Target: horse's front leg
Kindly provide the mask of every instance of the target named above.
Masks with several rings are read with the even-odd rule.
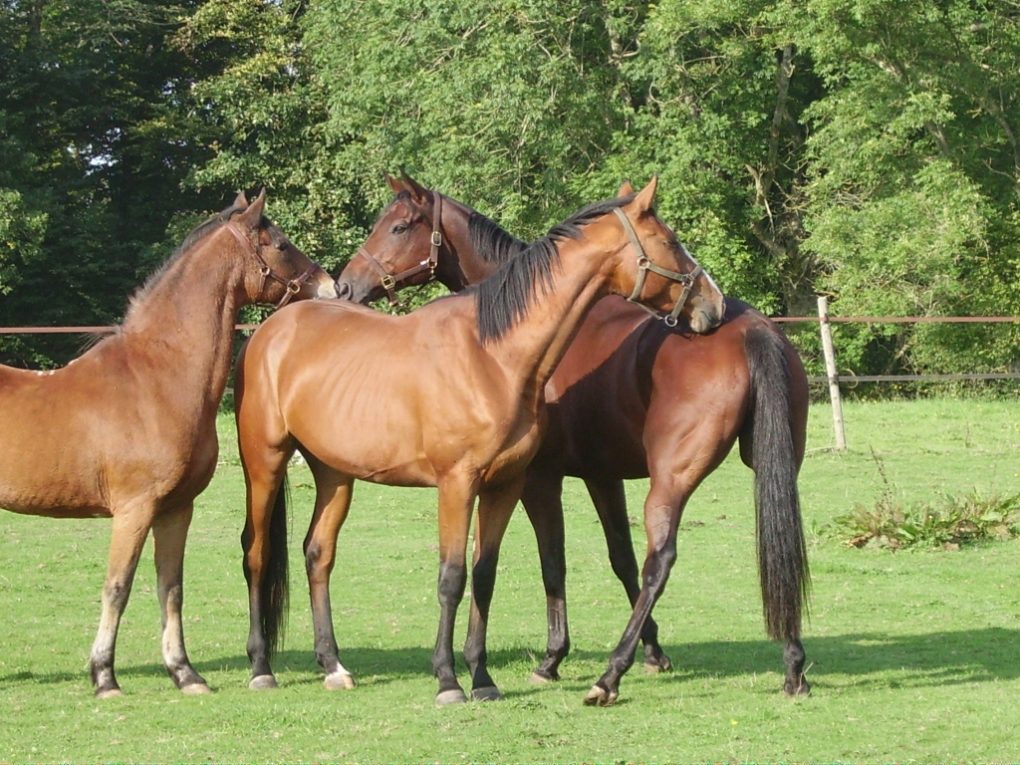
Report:
[[[116,639],[120,621],[130,593],[134,576],[142,549],[153,520],[154,511],[151,501],[114,509],[107,572],[102,593],[102,611],[97,635],[90,653],[90,673],[97,697],[104,698],[121,694],[120,688],[115,678],[114,668]]]
[[[440,566],[437,586],[440,616],[433,658],[433,670],[438,682],[437,705],[466,702],[466,697],[456,677],[453,648],[453,635],[457,609],[462,599],[466,583],[466,548],[472,510],[478,489],[478,477],[471,475],[456,474],[444,477],[439,483],[439,500],[438,515]]]
[[[352,496],[353,480],[309,457],[309,463],[316,483],[316,505],[304,544],[306,572],[308,579],[315,638],[315,653],[318,662],[325,672],[324,686],[330,690],[355,688],[354,678],[339,660],[339,650],[333,627],[329,587],[329,582],[336,558],[337,536],[347,516]]]
[[[523,475],[503,486],[484,488],[479,496],[478,516],[475,538],[470,622],[464,652],[472,679],[472,698],[484,701],[501,699],[502,696],[487,670],[486,636],[488,616],[494,589],[500,545],[511,515],[521,494],[524,479]]]
[[[204,680],[192,666],[185,650],[182,619],[183,585],[183,563],[186,539],[193,512],[193,504],[189,503],[181,507],[163,512],[156,517],[153,525],[154,553],[157,576],[157,591],[160,604],[163,631],[162,644],[164,663],[171,678],[177,687],[187,694],[209,693],[210,689]]]

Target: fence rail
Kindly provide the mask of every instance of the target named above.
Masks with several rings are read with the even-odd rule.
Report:
[[[1020,380],[1020,373],[979,373],[870,375],[838,374],[834,346],[831,334],[831,324],[909,324],[1020,324],[1020,316],[829,316],[826,298],[818,298],[818,316],[771,317],[772,321],[783,324],[802,323],[816,323],[820,325],[820,331],[827,372],[825,376],[809,376],[809,382],[828,384],[833,410],[833,426],[837,452],[847,449],[843,421],[840,388],[841,384],[907,382],[944,382]],[[46,327],[30,326],[0,327],[0,335],[79,334],[108,334],[116,330],[115,326],[102,325],[98,326],[68,326]],[[257,324],[236,324],[235,331],[250,331],[256,329]]]

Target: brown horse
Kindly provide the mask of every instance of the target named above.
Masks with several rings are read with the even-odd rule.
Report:
[[[248,488],[248,521],[244,534],[245,572],[249,583],[251,622],[248,650],[252,665],[252,688],[275,686],[268,659],[278,635],[285,593],[285,494],[281,489],[290,455],[298,448],[310,464],[316,487],[315,508],[304,545],[315,631],[315,651],[329,687],[351,687],[354,680],[340,663],[330,612],[328,581],[335,557],[337,533],[348,512],[354,478],[392,485],[438,487],[440,621],[432,664],[439,683],[437,704],[460,702],[466,698],[455,676],[452,641],[455,616],[466,582],[466,546],[473,506],[478,497],[477,547],[483,560],[495,561],[501,537],[522,489],[525,468],[538,447],[542,427],[544,386],[589,307],[608,292],[632,294],[640,273],[653,272],[643,281],[640,299],[654,309],[681,311],[700,332],[713,328],[721,318],[722,296],[655,215],[652,206],[656,185],[654,180],[639,193],[589,206],[556,228],[469,293],[439,299],[404,317],[387,316],[347,302],[307,303],[273,315],[253,335],[239,363],[235,391],[240,451]],[[472,602],[472,640],[465,649],[475,699],[500,697],[486,666],[484,627],[490,602],[476,592]]]
[[[528,472],[522,499],[537,536],[548,603],[548,652],[533,677],[553,680],[569,648],[564,589],[565,570],[561,489],[565,474],[585,481],[604,529],[612,568],[623,584],[635,611],[605,673],[587,696],[588,703],[606,705],[616,700],[620,678],[632,662],[639,634],[645,643],[645,665],[654,670],[671,668],[660,646],[650,611],[663,590],[674,559],[677,528],[686,502],[699,483],[724,459],[739,436],[742,460],[755,470],[761,585],[768,635],[786,641],[786,693],[808,693],[800,634],[802,598],[808,581],[796,481],[804,450],[807,401],[806,377],[796,352],[771,322],[741,302],[727,298],[724,324],[704,336],[662,326],[643,310],[611,296],[599,302],[586,319],[546,387],[550,426]],[[425,189],[407,177],[387,180],[397,196],[377,222],[371,236],[337,281],[341,296],[365,303],[394,293],[395,288],[437,279],[456,292],[487,276],[526,247],[489,220],[460,203]],[[651,476],[644,512],[649,545],[641,588],[631,539],[622,480]]]
[[[249,205],[242,193],[231,207],[193,232],[175,254],[132,300],[121,327],[65,367],[51,371],[29,371],[0,366],[0,417],[6,432],[0,444],[0,507],[20,513],[58,517],[112,517],[112,534],[98,633],[90,655],[91,677],[99,697],[120,693],[113,671],[117,631],[144,541],[152,528],[162,622],[162,658],[173,682],[185,693],[206,693],[210,689],[189,662],[184,646],[181,614],[183,553],[194,501],[211,479],[217,460],[216,411],[228,377],[237,311],[251,302],[285,303],[292,299],[335,295],[335,283],[263,217],[265,193]]]

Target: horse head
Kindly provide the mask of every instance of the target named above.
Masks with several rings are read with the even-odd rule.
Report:
[[[698,333],[708,332],[720,324],[725,310],[724,295],[709,275],[679,242],[672,230],[657,217],[653,206],[658,182],[654,177],[640,192],[634,193],[629,181],[621,185],[620,194],[626,201],[614,210],[614,216],[607,216],[615,228],[615,234],[607,230],[605,235],[622,237],[630,262],[626,259],[611,281],[611,290],[660,313],[667,324],[674,326],[680,315],[686,316],[692,330]]]
[[[246,270],[244,288],[248,301],[256,303],[273,303],[278,308],[293,300],[312,298],[333,298],[337,296],[335,283],[321,267],[310,259],[288,239],[286,235],[265,216],[266,194],[264,188],[253,202],[248,203],[245,193],[241,192],[228,212],[223,228],[232,234],[245,258]]]
[[[442,208],[444,197],[425,188],[402,172],[400,179],[386,174],[386,180],[395,196],[377,220],[367,240],[337,278],[338,297],[356,302],[368,303],[386,296],[394,304],[398,302],[396,292],[400,287],[424,284],[434,277],[444,242],[442,226]]]

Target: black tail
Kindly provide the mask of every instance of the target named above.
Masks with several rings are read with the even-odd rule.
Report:
[[[755,474],[755,500],[757,515],[758,560],[765,621],[768,636],[777,640],[795,640],[800,638],[802,611],[806,606],[810,579],[797,488],[798,461],[791,426],[791,411],[789,373],[781,337],[766,327],[751,329],[744,339],[753,391],[752,464]]]
[[[259,592],[262,630],[265,637],[269,657],[273,656],[278,646],[282,646],[286,625],[289,602],[289,585],[287,539],[287,505],[289,489],[286,474],[278,489],[272,512],[268,544],[270,551]]]

